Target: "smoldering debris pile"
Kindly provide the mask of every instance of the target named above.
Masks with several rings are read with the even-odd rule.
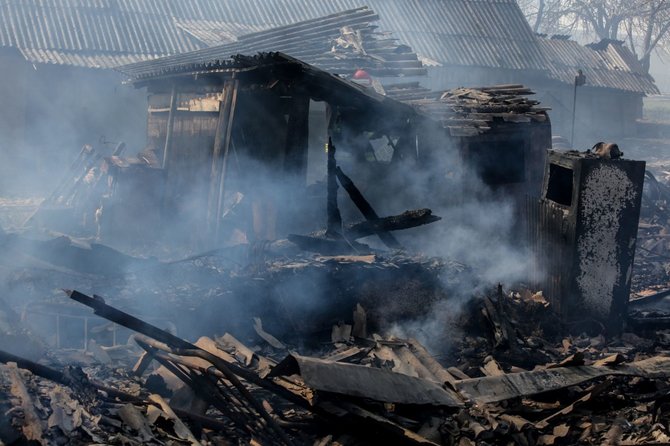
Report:
[[[21,278],[13,278],[12,295],[19,289],[41,300],[17,315],[1,309],[0,347],[5,333],[12,330],[13,341],[0,354],[0,407],[5,415],[0,422],[0,440],[5,444],[32,442],[43,444],[269,444],[362,445],[366,444],[523,445],[619,444],[669,444],[670,334],[662,325],[630,323],[628,332],[606,339],[603,326],[596,320],[561,322],[541,292],[496,290],[488,294],[474,291],[481,283],[468,268],[454,262],[408,255],[391,232],[437,221],[428,208],[381,218],[335,162],[335,147],[328,145],[328,227],[321,232],[291,235],[285,240],[219,249],[171,262],[135,258],[95,243],[84,245],[67,236],[44,241],[4,233],[0,239],[7,261],[22,265]],[[343,224],[336,202],[338,181],[366,220],[361,223]],[[35,342],[34,363],[23,348],[6,351],[36,337],[20,323],[29,317],[38,319],[47,342]],[[373,234],[392,251],[380,252],[359,241]],[[55,291],[65,283],[91,293]],[[642,231],[666,224],[650,220]],[[55,347],[44,356],[45,344]]]
[[[670,295],[670,192],[667,173],[664,166],[652,165],[650,170],[646,172],[639,227],[633,280],[632,293],[630,323],[651,329],[670,326],[670,306],[666,298]]]
[[[298,352],[255,322],[256,342],[247,345],[231,335],[201,337],[193,343],[106,304],[103,298],[70,291],[70,298],[93,309],[97,315],[133,331],[132,345],[116,348],[94,347],[78,355],[98,358],[84,369],[72,365],[78,356],[55,351],[48,366],[1,352],[0,387],[3,414],[0,436],[5,445],[28,440],[43,444],[272,444],[316,444],[323,445],[410,444],[478,445],[495,444],[548,445],[575,444],[667,444],[670,440],[668,426],[670,359],[665,355],[670,344],[668,333],[657,333],[653,342],[629,332],[608,342],[601,336],[556,337],[562,332],[541,293],[498,291],[469,303],[461,315],[463,322],[455,324],[462,340],[448,357],[434,358],[418,340],[377,335],[367,330],[365,309],[358,305],[351,318],[331,328],[331,342],[309,352]]]

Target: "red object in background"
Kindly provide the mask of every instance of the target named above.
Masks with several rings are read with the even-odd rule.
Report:
[[[368,72],[362,69],[357,69],[353,75],[352,80],[357,83],[362,85],[371,86],[372,84],[372,78]]]

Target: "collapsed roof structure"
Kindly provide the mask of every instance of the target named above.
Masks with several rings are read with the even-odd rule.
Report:
[[[305,3],[278,0],[265,2],[63,0],[8,2],[8,23],[20,36],[1,35],[24,59],[53,67],[107,68],[120,61],[135,61],[118,69],[133,86],[148,91],[146,147],[135,156],[124,157],[124,142],[111,151],[85,145],[63,180],[29,218],[29,235],[0,232],[2,288],[21,311],[21,317],[0,298],[0,363],[0,442],[166,444],[416,444],[573,444],[580,441],[632,444],[669,439],[666,407],[668,371],[667,336],[652,341],[624,332],[642,189],[643,162],[624,160],[613,143],[605,153],[549,152],[552,130],[547,111],[521,83],[433,92],[412,79],[431,70],[478,67],[501,76],[553,74],[552,82],[571,84],[561,61],[548,71],[544,53],[512,0],[374,1],[423,54],[376,29],[377,13],[350,0]],[[448,218],[425,241],[440,257],[411,254],[420,233],[396,233],[441,220],[427,208],[398,212],[416,205],[433,207]],[[644,76],[612,76],[599,62],[587,74],[593,83],[645,82]],[[56,214],[71,217],[61,229],[87,238],[36,232]],[[467,265],[440,254],[479,251],[489,263]],[[22,33],[30,9],[56,11]],[[48,367],[21,356],[43,357],[46,343],[55,350]],[[101,239],[143,256],[137,258],[100,243]],[[499,280],[531,282],[505,291]],[[461,251],[439,250],[452,241],[461,245]],[[468,213],[474,232],[458,223]],[[664,240],[666,228],[655,225],[656,237]],[[80,24],[87,32],[69,33]]]

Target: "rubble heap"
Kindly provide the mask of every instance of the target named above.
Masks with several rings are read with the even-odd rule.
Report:
[[[5,416],[0,433],[5,444],[22,439],[47,444],[91,444],[310,444],[441,444],[450,445],[521,444],[525,445],[596,444],[662,444],[668,441],[668,386],[670,358],[665,356],[670,340],[667,332],[654,333],[654,341],[629,332],[609,341],[600,335],[565,337],[542,293],[505,292],[501,289],[468,302],[454,319],[446,322],[456,334],[448,356],[435,357],[417,340],[370,333],[364,307],[357,305],[351,319],[332,326],[330,342],[300,354],[289,343],[269,333],[258,318],[254,323],[255,345],[249,346],[230,334],[200,338],[192,343],[106,304],[103,299],[69,290],[69,298],[92,308],[98,316],[134,331],[130,344],[121,348],[91,346],[81,358],[89,357],[85,368],[57,365],[82,361],[55,351],[48,367],[5,352],[0,353],[0,388]]]

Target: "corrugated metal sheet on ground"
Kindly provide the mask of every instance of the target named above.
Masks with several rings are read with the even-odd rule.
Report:
[[[585,47],[572,40],[562,39],[539,39],[547,58],[551,77],[565,83],[573,84],[577,70],[581,69],[586,77],[586,86],[609,88],[645,94],[660,94],[651,76],[642,72],[641,68],[630,51],[618,43],[607,42],[603,45],[596,45],[592,47]]]

